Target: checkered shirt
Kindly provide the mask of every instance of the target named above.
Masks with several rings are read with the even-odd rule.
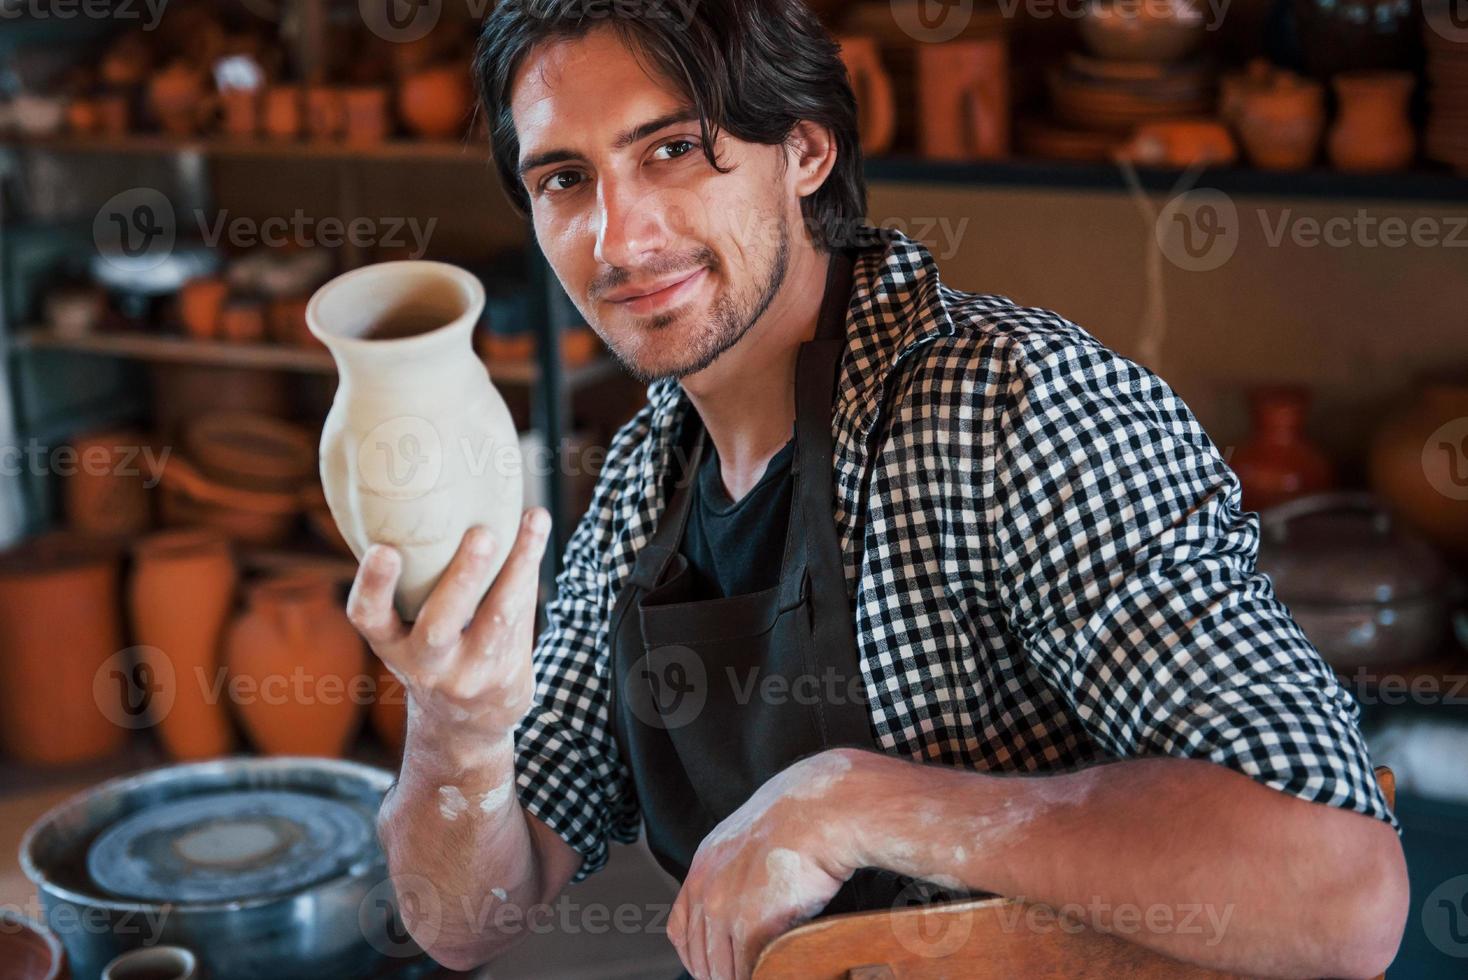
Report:
[[[1296,797],[1370,814],[1402,831],[1377,784],[1358,723],[1360,710],[1257,570],[1258,517],[1241,509],[1239,483],[1183,401],[1153,373],[1109,350],[1083,329],[1052,312],[944,286],[924,245],[893,230],[865,227],[862,231],[834,413],[835,520],[846,563],[873,737],[889,755],[979,770],[1042,773],[1118,758],[1161,755],[1208,759]],[[522,804],[584,856],[576,882],[605,865],[609,841],[634,842],[642,826],[638,801],[609,718],[609,620],[614,601],[664,509],[678,426],[691,404],[675,380],[651,383],[647,403],[614,437],[590,506],[571,536],[535,652],[536,701],[517,731],[517,791]]]

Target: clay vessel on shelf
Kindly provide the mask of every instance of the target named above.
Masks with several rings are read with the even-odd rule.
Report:
[[[120,749],[128,734],[124,714],[123,687],[112,684],[108,669],[113,657],[125,648],[118,578],[118,553],[115,547],[64,532],[52,532],[24,542],[0,556],[0,747],[14,759],[33,764],[64,765],[102,758]]]
[[[1306,438],[1303,431],[1309,403],[1308,391],[1295,386],[1263,386],[1250,391],[1252,426],[1248,439],[1231,456],[1229,462],[1242,484],[1244,509],[1259,511],[1301,496],[1330,489],[1334,483],[1333,468],[1328,458]]]
[[[921,44],[917,46],[917,66],[921,121],[921,150],[925,158],[947,160],[1003,158],[1008,155],[1010,144],[1008,63],[1006,42],[999,38]]]
[[[1415,133],[1408,115],[1408,103],[1415,81],[1415,75],[1404,71],[1374,72],[1344,72],[1332,79],[1339,103],[1338,113],[1328,139],[1328,149],[1331,161],[1337,169],[1352,172],[1385,172],[1405,168],[1412,160],[1415,150]]]
[[[142,452],[146,439],[140,431],[120,429],[88,433],[74,438],[75,465],[64,480],[65,509],[69,526],[79,533],[104,537],[119,537],[141,533],[148,528],[151,518],[149,487],[153,484]]]
[[[255,748],[270,755],[341,756],[359,729],[370,688],[364,680],[367,663],[364,642],[347,619],[330,578],[303,572],[263,580],[247,588],[247,606],[231,625],[226,642],[226,659],[230,673],[235,713]]]
[[[421,69],[403,79],[398,90],[398,112],[405,125],[417,136],[424,139],[446,139],[462,135],[468,125],[473,99],[470,77],[462,64],[450,63]]]
[[[472,347],[472,334],[485,306],[485,293],[479,280],[463,269],[437,262],[403,261],[369,266],[341,275],[318,290],[307,307],[310,330],[325,343],[337,363],[339,386],[323,429],[320,451],[321,482],[335,522],[359,559],[374,541],[396,546],[404,561],[396,599],[401,615],[413,620],[471,525],[486,525],[495,540],[490,565],[497,572],[513,543],[521,514],[523,486],[518,437],[510,412]]]
[[[1416,396],[1390,413],[1373,437],[1370,452],[1370,476],[1372,486],[1406,522],[1428,536],[1432,543],[1461,557],[1468,556],[1468,382],[1430,379],[1420,383]]]
[[[846,67],[857,102],[859,117],[859,131],[862,150],[867,154],[880,154],[889,150],[896,133],[896,108],[894,91],[891,78],[881,59],[879,45],[874,37],[859,35],[844,35],[839,37],[840,55]]]
[[[133,550],[134,565],[129,587],[129,602],[140,667],[148,672],[153,725],[164,748],[172,758],[183,760],[207,759],[227,754],[235,744],[228,711],[220,644],[235,596],[236,570],[228,541],[220,534],[200,527],[161,532],[137,542]]]

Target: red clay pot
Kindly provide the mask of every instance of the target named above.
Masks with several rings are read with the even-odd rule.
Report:
[[[24,762],[53,765],[71,764],[105,757],[120,749],[129,731],[116,720],[122,715],[122,689],[97,678],[110,658],[124,648],[118,577],[119,554],[114,547],[65,532],[54,532],[33,538],[0,556],[0,743],[11,756]]]
[[[229,753],[235,744],[225,700],[220,642],[234,598],[237,575],[227,538],[203,527],[163,532],[141,540],[134,548],[135,564],[128,592],[135,639],[143,647],[142,662],[150,667],[154,683],[170,685],[171,693],[153,692],[153,722],[163,747],[175,760],[209,759]]]
[[[403,80],[398,90],[398,111],[405,125],[416,135],[424,139],[446,139],[462,135],[467,127],[473,100],[469,76],[461,64],[451,63],[418,70]]]
[[[236,714],[257,749],[268,754],[326,756],[342,756],[359,729],[370,690],[363,682],[367,667],[365,646],[337,599],[333,580],[307,572],[266,579],[249,588],[247,608],[233,621],[225,644]]]
[[[1258,511],[1300,496],[1329,489],[1334,485],[1333,467],[1327,457],[1305,438],[1303,429],[1309,403],[1309,393],[1298,387],[1258,387],[1250,392],[1253,426],[1248,440],[1235,451],[1229,462],[1243,485],[1244,509]]]
[[[1372,440],[1369,465],[1371,485],[1409,525],[1427,535],[1433,543],[1460,556],[1468,556],[1468,382],[1433,381],[1421,383],[1416,398],[1390,413]]]
[[[120,429],[85,434],[72,440],[76,456],[73,469],[66,478],[64,487],[65,507],[69,526],[79,533],[104,537],[119,537],[143,533],[151,523],[150,495],[145,482],[149,476],[143,452],[145,436],[139,431]]]

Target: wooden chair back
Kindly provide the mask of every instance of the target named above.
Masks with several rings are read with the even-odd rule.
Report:
[[[1117,936],[1090,929],[1072,918],[1064,920],[1048,907],[1006,898],[993,898],[828,916],[802,924],[777,938],[760,954],[752,980],[950,980],[1007,980],[1017,977],[1054,979],[1127,977],[1133,980],[1225,980],[1234,976],[1184,963]],[[1377,766],[1374,773],[1390,806],[1395,807],[1395,776],[1387,766]]]

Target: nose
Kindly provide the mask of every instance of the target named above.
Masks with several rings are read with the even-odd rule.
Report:
[[[595,253],[598,261],[607,265],[629,269],[641,267],[659,252],[665,250],[676,236],[668,219],[668,204],[657,191],[637,182],[610,177],[600,180],[597,190],[599,218]]]

